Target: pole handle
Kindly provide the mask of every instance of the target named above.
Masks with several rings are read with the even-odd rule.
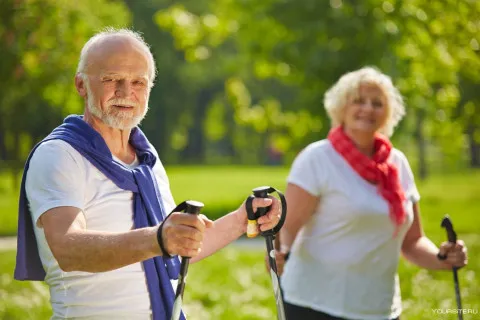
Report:
[[[185,288],[185,279],[188,272],[190,257],[184,257],[182,256],[180,269],[173,308],[172,311],[171,320],[177,320],[181,319],[182,311],[183,295]],[[188,200],[179,204],[172,212],[184,212],[188,214],[194,214],[198,215],[204,206],[202,202],[192,200]]]
[[[204,207],[204,204],[201,202],[193,200],[186,200],[178,205],[175,209],[172,210],[172,214],[174,212],[183,212],[191,214],[200,214],[201,209]]]
[[[247,236],[251,238],[256,237],[259,233],[257,225],[257,219],[266,214],[271,208],[271,206],[258,208],[255,212],[253,209],[252,202],[255,197],[262,198],[268,198],[270,193],[277,192],[280,198],[282,207],[282,212],[280,220],[276,226],[273,229],[261,232],[262,236],[275,236],[280,230],[284,224],[287,212],[287,205],[286,200],[284,196],[281,192],[274,188],[269,186],[263,186],[252,189],[253,194],[248,197],[245,204],[247,213],[248,220],[247,231]]]
[[[456,243],[457,241],[457,235],[455,231],[454,230],[453,225],[450,219],[449,215],[445,215],[441,223],[441,227],[445,228],[446,230],[448,241],[451,243]]]

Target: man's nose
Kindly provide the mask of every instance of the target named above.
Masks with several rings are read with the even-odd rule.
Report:
[[[115,95],[116,97],[123,98],[129,97],[131,95],[132,87],[128,81],[119,81],[116,88]]]

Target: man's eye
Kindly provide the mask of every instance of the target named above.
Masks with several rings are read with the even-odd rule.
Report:
[[[101,81],[104,82],[111,82],[114,80],[111,78],[105,78]]]

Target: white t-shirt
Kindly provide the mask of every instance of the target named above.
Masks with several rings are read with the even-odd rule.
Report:
[[[389,160],[397,165],[402,187],[406,194],[407,221],[403,224],[397,237],[393,238],[394,226],[389,216],[388,204],[377,192],[377,187],[364,180],[334,149],[329,140],[321,140],[307,146],[294,161],[288,178],[288,182],[299,186],[309,193],[320,198],[319,204],[309,221],[301,228],[292,246],[290,256],[281,279],[286,301],[336,316],[350,319],[383,320],[398,317],[401,312],[401,299],[397,268],[403,239],[413,220],[412,204],[420,199],[411,170],[405,155],[396,149],[392,149]]]
[[[95,273],[81,272],[65,272],[61,270],[46,241],[44,233],[38,219],[47,210],[61,206],[72,206],[82,210],[86,220],[86,227],[90,230],[117,232],[125,232],[134,228],[133,213],[133,193],[119,188],[78,152],[66,142],[59,140],[51,140],[40,145],[32,157],[26,179],[26,191],[35,228],[35,232],[41,260],[46,272],[46,282],[50,289],[53,319],[75,318],[88,319],[151,319],[150,300],[142,263],[136,263],[112,271]],[[164,167],[158,159],[153,170],[158,183],[165,210],[169,213],[175,206]],[[130,167],[138,166],[138,159]],[[116,159],[114,159],[127,167],[129,166]]]

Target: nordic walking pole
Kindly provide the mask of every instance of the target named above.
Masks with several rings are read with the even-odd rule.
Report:
[[[190,257],[182,257],[180,270],[174,303],[173,307],[171,320],[176,320],[180,319],[182,309],[183,299],[183,292],[184,294],[186,276],[188,271]],[[184,202],[175,208],[174,211],[180,211],[185,210],[184,212],[191,214],[199,214],[204,205],[203,203],[191,200],[189,200]]]
[[[452,223],[448,215],[445,215],[443,219],[442,220],[441,227],[445,228],[446,229],[448,241],[453,244],[456,244],[457,239],[457,235],[454,230],[453,227]],[[455,290],[457,306],[457,309],[462,310],[461,297],[459,285],[458,274],[458,268],[454,266],[452,267],[453,274]],[[458,318],[459,320],[463,320],[463,315],[461,311],[456,314],[458,314]]]
[[[277,192],[280,198],[282,206],[282,214],[279,223],[271,230],[261,232],[261,235],[265,237],[267,251],[269,259],[270,273],[275,296],[277,311],[277,316],[278,320],[286,320],[286,318],[283,303],[283,295],[281,289],[276,265],[274,245],[275,235],[279,232],[285,221],[287,211],[286,200],[282,193],[274,188],[267,186],[262,186],[252,190],[254,195],[247,198],[246,205],[248,218],[247,235],[249,237],[255,237],[258,233],[257,224],[256,220],[267,213],[270,207],[264,208],[257,208],[256,212],[253,211],[252,202],[255,197],[264,198],[268,198],[268,193]]]

